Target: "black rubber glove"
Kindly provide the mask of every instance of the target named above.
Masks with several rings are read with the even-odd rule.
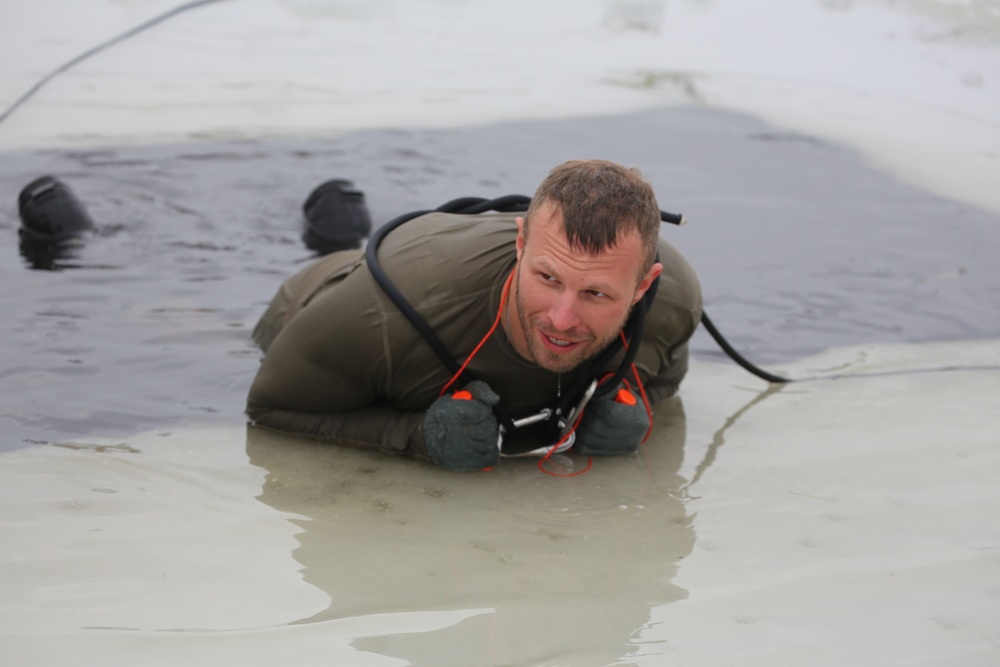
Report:
[[[650,423],[644,402],[640,400],[627,388],[622,386],[608,394],[594,399],[588,404],[576,433],[575,451],[582,454],[602,456],[622,455],[634,452],[639,448],[649,428]]]
[[[463,390],[442,396],[434,402],[426,412],[423,428],[425,444],[430,459],[436,464],[448,470],[459,472],[477,471],[493,466],[499,460],[498,433],[498,423],[491,409],[500,399],[485,382],[477,380],[468,384]]]

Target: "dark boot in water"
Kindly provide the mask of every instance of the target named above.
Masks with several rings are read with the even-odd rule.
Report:
[[[83,236],[94,229],[94,224],[88,213],[69,187],[55,177],[47,175],[35,179],[22,190],[18,198],[19,212],[22,223],[19,232],[21,253],[35,268],[48,269],[56,268],[56,260],[73,256],[73,250],[81,245]]]
[[[360,248],[363,240],[369,236],[371,229],[370,217],[365,204],[363,193],[355,187],[350,180],[336,179],[325,182],[314,189],[307,199],[303,206],[306,223],[302,238],[307,247],[323,255],[336,251]]]
[[[94,229],[94,225],[89,215],[69,187],[53,176],[42,176],[28,184],[19,195],[19,212],[22,223],[19,232],[21,239],[54,243],[62,243],[81,236],[86,232]]]

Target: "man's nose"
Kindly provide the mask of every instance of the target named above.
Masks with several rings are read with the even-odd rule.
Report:
[[[551,325],[556,329],[560,331],[567,331],[573,329],[578,326],[581,322],[578,311],[578,303],[575,295],[570,293],[568,290],[564,290],[556,298],[549,310],[549,317]]]

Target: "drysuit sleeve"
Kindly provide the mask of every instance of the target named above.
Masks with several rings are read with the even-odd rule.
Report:
[[[637,356],[636,365],[644,382],[646,391],[652,406],[674,396],[688,369],[688,342],[700,323],[702,304],[701,288],[693,269],[673,246],[661,240],[659,250],[661,261],[664,267],[653,307],[648,311],[643,336],[643,343]]]
[[[359,448],[374,449],[421,458],[427,457],[422,436],[424,411],[399,409],[386,402],[391,362],[389,341],[379,299],[373,295],[366,270],[356,270],[338,283],[326,288],[284,326],[271,343],[249,391],[247,413],[254,424],[272,430],[324,440]]]
[[[663,366],[659,372],[644,383],[644,388],[651,406],[654,406],[670,398],[676,394],[688,368],[688,349],[685,343],[667,352],[667,357],[670,361],[669,365]],[[640,377],[650,377],[642,372],[642,366],[637,364],[640,370]]]

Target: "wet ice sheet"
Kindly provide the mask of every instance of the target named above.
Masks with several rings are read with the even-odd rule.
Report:
[[[659,649],[700,665],[812,664],[989,665],[1000,659],[1000,491],[997,486],[1000,377],[995,369],[961,373],[906,374],[791,385],[749,409],[726,434],[717,462],[690,490],[689,510],[697,513],[698,541],[674,582],[691,592],[687,600],[653,610],[651,628],[639,637],[661,642]],[[962,345],[837,351],[795,366],[799,372],[882,372],[940,364],[996,364],[1000,342]]]
[[[0,580],[1,657],[10,664],[72,664],[83,650],[93,659],[175,665],[178,661],[382,665],[559,664],[564,665],[661,664],[668,659],[702,664],[835,665],[876,661],[885,665],[994,665],[1000,652],[1000,506],[997,396],[1000,370],[907,373],[919,367],[1000,365],[1000,342],[840,349],[786,367],[792,374],[864,373],[868,377],[812,382],[770,390],[731,365],[696,362],[684,393],[688,416],[678,402],[667,408],[650,444],[635,458],[599,460],[588,474],[563,480],[544,475],[528,462],[505,461],[493,474],[454,475],[420,464],[239,429],[150,433],[125,440],[68,442],[0,454],[0,503],[5,541],[4,577]]]

